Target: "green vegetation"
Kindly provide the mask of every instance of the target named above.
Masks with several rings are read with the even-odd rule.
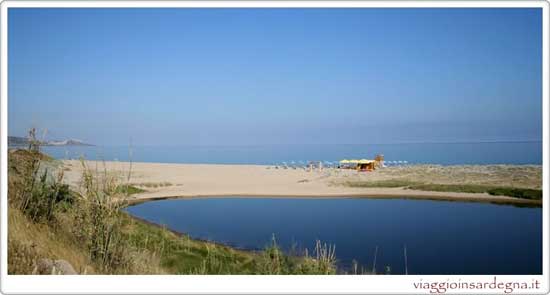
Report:
[[[162,227],[133,218],[123,211],[128,195],[144,191],[130,184],[121,184],[119,179],[106,173],[102,175],[86,166],[85,161],[80,161],[84,168],[79,191],[73,191],[63,183],[63,168],[52,177],[52,159],[39,152],[40,141],[35,140],[34,129],[29,134],[29,150],[11,150],[9,154],[8,217],[8,274],[34,274],[37,269],[37,261],[42,258],[67,260],[79,274],[336,274],[334,247],[318,241],[311,257],[306,252],[302,255],[289,255],[284,253],[273,238],[270,245],[263,251],[244,251],[206,241],[193,240],[188,236],[172,232]]]
[[[418,183],[405,180],[395,179],[390,179],[392,180],[370,181],[348,181],[343,184],[350,187],[371,188],[388,188],[405,187],[409,187],[409,186],[418,184]]]
[[[61,209],[66,209],[68,205],[74,202],[73,196],[70,194],[69,187],[62,183],[63,175],[63,171],[61,171],[53,178],[50,174],[47,167],[41,167],[41,161],[51,159],[39,153],[38,142],[35,138],[35,130],[30,130],[30,137],[34,139],[29,140],[30,144],[29,149],[10,153],[10,159],[19,160],[19,162],[10,161],[9,169],[19,174],[19,177],[12,178],[9,182],[11,186],[12,197],[10,199],[10,204],[23,212],[33,221],[37,222],[42,221],[48,221],[52,219],[56,210]]]
[[[131,184],[134,186],[141,187],[153,188],[164,187],[172,186],[173,184],[169,182],[146,182],[142,183],[135,183]]]
[[[502,195],[514,197],[519,198],[537,200],[542,200],[542,190],[529,189],[519,188],[492,188],[494,189],[489,189],[487,192],[492,195]]]
[[[406,189],[427,191],[448,192],[481,193],[487,193],[492,195],[507,196],[518,198],[536,200],[542,200],[542,190],[524,188],[502,187],[472,184],[444,184],[422,183],[399,179],[390,179],[392,180],[374,181],[348,181],[343,184],[350,187],[375,188],[379,188],[383,187],[390,188],[402,187]]]
[[[147,191],[132,185],[128,185],[124,184],[122,185],[118,185],[116,188],[115,192],[119,194],[131,195],[141,193]]]
[[[121,215],[124,224],[123,229],[128,236],[129,244],[133,247],[139,249],[144,249],[152,253],[159,261],[159,265],[166,273],[183,274],[199,273],[208,274],[241,274],[252,273],[254,270],[252,263],[255,258],[254,253],[241,251],[224,246],[202,241],[193,240],[189,236],[179,234],[169,231],[165,228],[137,220],[126,214]]]
[[[130,248],[141,249],[153,254],[154,259],[158,260],[159,267],[164,273],[179,274],[336,274],[334,251],[332,246],[323,245],[318,241],[314,253],[314,257],[284,254],[273,236],[272,242],[262,251],[246,251],[232,248],[227,246],[206,241],[195,240],[187,235],[170,231],[163,227],[138,220],[124,213],[120,215],[123,222],[123,230],[127,237]]]
[[[489,191],[492,187],[480,185],[464,184],[415,184],[407,187],[409,189],[428,191],[449,192],[454,192],[475,193],[484,193]]]

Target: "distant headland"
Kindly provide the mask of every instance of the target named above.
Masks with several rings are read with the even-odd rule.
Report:
[[[95,146],[92,144],[86,143],[80,140],[74,139],[65,139],[67,140],[57,141],[53,140],[47,141],[41,141],[41,145],[46,146]],[[8,136],[8,145],[11,146],[19,146],[28,145],[29,143],[29,139],[25,137],[12,136]]]

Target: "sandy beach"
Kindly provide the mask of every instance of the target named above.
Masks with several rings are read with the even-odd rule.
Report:
[[[500,185],[513,183],[516,187],[541,188],[541,166],[494,165],[488,166],[450,166],[422,165],[406,167],[389,167],[366,173],[359,173],[353,170],[335,169],[328,169],[308,171],[303,169],[276,169],[272,166],[256,165],[186,164],[107,162],[86,161],[86,165],[100,175],[106,173],[126,182],[131,165],[130,183],[147,191],[131,196],[131,202],[139,202],[156,199],[236,196],[243,197],[360,197],[383,198],[409,198],[506,203],[540,204],[542,201],[490,195],[485,193],[466,193],[426,191],[407,189],[401,187],[387,188],[371,187],[365,188],[344,186],[345,181],[376,181],[392,179],[429,180],[447,184],[458,183]],[[82,172],[82,164],[76,160],[65,160],[62,165],[65,172],[65,181],[75,188],[78,188]]]

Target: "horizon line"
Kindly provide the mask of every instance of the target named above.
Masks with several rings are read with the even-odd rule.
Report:
[[[383,145],[406,144],[472,144],[495,143],[542,143],[543,140],[532,139],[534,140],[499,140],[461,141],[412,141],[408,142],[404,141],[400,142],[387,142],[365,143],[269,143],[247,144],[127,144],[117,144],[109,145],[92,143],[85,141],[85,143],[92,144],[93,147],[114,147],[121,146],[128,147],[126,146],[141,147],[223,147],[266,146],[277,146],[308,145],[327,145],[325,146],[334,145]],[[65,146],[57,146],[61,148]]]

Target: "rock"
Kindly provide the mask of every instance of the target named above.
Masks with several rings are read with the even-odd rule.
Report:
[[[51,274],[54,264],[52,260],[50,259],[39,259],[36,264],[35,271],[32,273],[39,274]]]
[[[69,275],[73,275],[78,274],[70,263],[65,260],[56,260],[54,263],[55,268],[56,268],[59,273],[57,274]]]
[[[70,263],[65,260],[57,260],[53,261],[50,259],[39,259],[36,264],[35,271],[32,273],[47,275],[45,274],[64,275],[71,275],[78,274],[74,269]]]

